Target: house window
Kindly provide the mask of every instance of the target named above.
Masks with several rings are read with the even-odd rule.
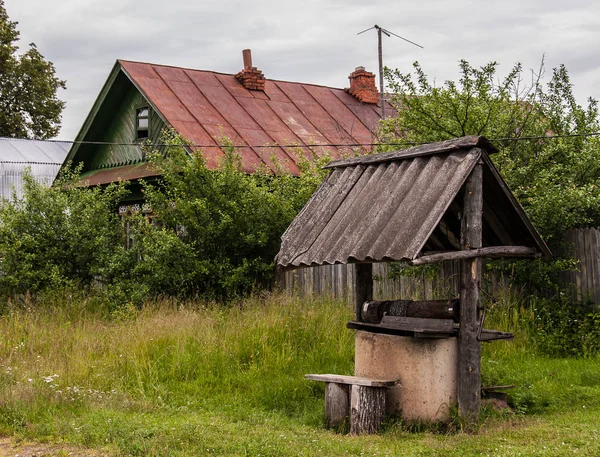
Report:
[[[149,111],[148,107],[143,107],[136,110],[136,140],[146,140],[149,136]]]

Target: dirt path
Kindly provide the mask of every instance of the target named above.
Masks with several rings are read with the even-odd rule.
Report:
[[[74,457],[103,457],[107,455],[96,451],[70,445],[58,444],[48,444],[24,442],[17,442],[10,438],[0,438],[0,457],[65,457],[69,456]]]

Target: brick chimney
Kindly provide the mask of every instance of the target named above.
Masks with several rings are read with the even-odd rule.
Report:
[[[350,84],[350,88],[345,90],[363,103],[368,103],[377,104],[380,98],[378,90],[375,83],[375,74],[366,71],[364,67],[359,66],[349,76]]]
[[[235,75],[235,76],[242,84],[246,89],[253,90],[259,90],[264,91],[265,85],[265,79],[263,73],[255,67],[252,66],[251,50],[246,48],[243,52],[244,69]]]

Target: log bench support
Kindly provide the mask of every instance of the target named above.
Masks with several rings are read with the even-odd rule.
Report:
[[[378,380],[352,376],[346,376],[326,374],[308,374],[304,376],[310,380],[325,382],[325,409],[328,427],[337,428],[341,427],[349,421],[350,427],[350,433],[355,435],[376,433],[380,428],[385,418],[386,406],[386,389],[399,383],[395,380]]]

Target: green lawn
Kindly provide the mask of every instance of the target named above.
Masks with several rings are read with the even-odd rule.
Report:
[[[245,301],[227,309],[215,306],[161,304],[139,312],[128,308],[108,318],[86,311],[86,304],[76,303],[42,312],[18,311],[0,317],[0,434],[30,441],[72,443],[118,455],[361,456],[527,456],[600,455],[600,358],[580,359],[551,359],[536,355],[521,341],[485,345],[482,374],[485,383],[516,384],[509,400],[517,412],[512,413],[484,410],[477,434],[461,432],[459,423],[444,432],[427,429],[421,430],[393,421],[377,436],[353,437],[326,430],[323,425],[323,385],[302,379],[306,372],[353,374],[353,332],[344,328],[352,312],[347,305],[326,300],[303,300],[280,296]]]

